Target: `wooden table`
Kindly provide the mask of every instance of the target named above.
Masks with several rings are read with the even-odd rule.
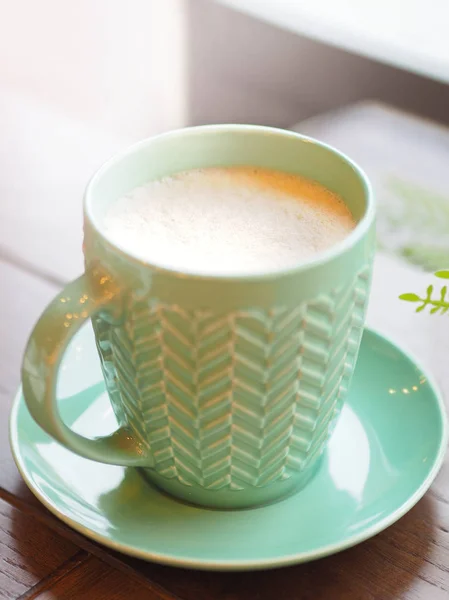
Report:
[[[83,599],[117,598],[181,600],[334,600],[443,599],[449,597],[449,462],[445,464],[432,488],[413,510],[396,524],[373,539],[338,555],[305,565],[257,573],[206,573],[175,569],[138,561],[110,551],[90,541],[58,521],[32,496],[21,479],[12,460],[7,439],[8,415],[12,399],[19,382],[19,367],[26,338],[43,307],[63,283],[81,272],[81,194],[87,179],[101,162],[128,142],[107,137],[62,116],[13,96],[1,94],[0,101],[0,401],[0,598]],[[398,293],[420,288],[428,282],[428,276],[385,256],[378,256],[369,320],[412,349],[433,371],[449,398],[449,377],[446,370],[449,342],[447,319],[415,315],[397,300]]]

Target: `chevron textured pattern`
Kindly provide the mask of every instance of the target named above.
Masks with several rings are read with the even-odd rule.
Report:
[[[92,318],[92,324],[94,331],[97,348],[100,358],[102,371],[112,406],[117,419],[120,426],[126,426],[127,420],[124,411],[117,379],[111,340],[113,331],[108,323],[100,317],[96,316]]]
[[[322,453],[325,444],[335,424],[347,394],[357,355],[362,334],[370,280],[370,268],[368,267],[359,273],[352,286],[342,287],[332,293],[308,304],[304,325],[304,337],[296,407],[295,422],[287,465],[287,469],[301,470],[309,465]]]
[[[105,379],[114,409],[120,422],[127,423],[152,456],[153,466],[162,477],[209,489],[239,489],[250,486],[262,487],[274,481],[287,479],[303,470],[321,454],[347,392],[361,337],[369,284],[370,267],[366,267],[351,283],[293,309],[282,306],[267,310],[253,308],[219,314],[206,310],[185,310],[181,307],[161,304],[149,298],[129,298],[125,320],[121,326],[111,326],[97,316],[94,326]]]

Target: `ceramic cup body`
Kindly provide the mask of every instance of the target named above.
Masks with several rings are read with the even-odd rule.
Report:
[[[366,177],[347,157],[325,145],[295,133],[263,127],[222,125],[188,128],[143,141],[106,163],[89,183],[85,199],[85,275],[54,300],[38,324],[28,346],[23,369],[24,394],[32,415],[51,435],[76,452],[99,461],[142,467],[147,478],[168,492],[190,502],[217,507],[245,507],[274,501],[306,484],[315,471],[346,396],[356,362],[365,317],[374,248],[374,203]],[[308,263],[283,271],[273,271],[260,275],[206,275],[191,269],[180,271],[162,264],[151,264],[108,239],[103,230],[103,218],[109,202],[149,180],[194,167],[250,165],[293,172],[316,180],[342,196],[358,222],[354,231],[344,240]],[[36,379],[36,362],[43,371],[58,368],[49,362],[51,343],[42,350],[42,337],[53,327],[59,353],[81,322],[91,317],[105,382],[120,427],[115,435],[90,441],[73,433],[60,420],[52,383],[41,394]]]

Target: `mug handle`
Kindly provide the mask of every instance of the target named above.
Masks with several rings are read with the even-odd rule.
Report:
[[[69,342],[87,320],[107,307],[114,314],[121,310],[121,293],[110,276],[94,271],[78,278],[67,285],[52,301],[45,310],[36,325],[29,339],[25,352],[22,367],[22,386],[24,398],[32,417],[47,433],[68,449],[83,457],[104,463],[127,466],[151,466],[151,460],[146,449],[133,437],[131,431],[123,427],[108,436],[90,439],[75,433],[61,420],[56,397],[56,385],[60,363]]]

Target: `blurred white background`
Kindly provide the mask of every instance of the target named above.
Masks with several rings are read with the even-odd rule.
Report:
[[[34,103],[38,102],[74,118],[128,138],[141,137],[185,124],[187,101],[186,3],[182,0],[79,0],[72,2],[65,0],[0,0],[0,82],[3,95],[9,89],[29,99]]]
[[[40,103],[49,109],[125,140],[140,138],[168,129],[193,123],[238,121],[290,126],[306,118],[361,99],[375,98],[449,123],[449,86],[367,58],[362,27],[367,27],[360,11],[343,25],[333,17],[335,9],[323,11],[322,5],[332,0],[321,0],[321,21],[310,6],[301,4],[301,9],[315,19],[313,40],[299,34],[303,22],[292,19],[299,10],[295,0],[135,0],[13,0],[0,0],[0,97],[11,91],[36,106]],[[403,0],[395,0],[391,18],[403,19],[395,30],[391,22],[388,31],[408,32],[412,12],[400,9]],[[369,1],[369,28],[372,40],[382,45],[382,18],[372,19],[371,12],[387,5]],[[316,41],[330,35],[343,38],[333,46]],[[245,7],[253,13],[270,17],[260,20],[234,9]],[[419,43],[409,47],[418,56],[427,56]],[[354,52],[342,50],[350,39]],[[410,35],[399,39],[403,46],[409,43]],[[374,43],[370,57],[380,52]]]

